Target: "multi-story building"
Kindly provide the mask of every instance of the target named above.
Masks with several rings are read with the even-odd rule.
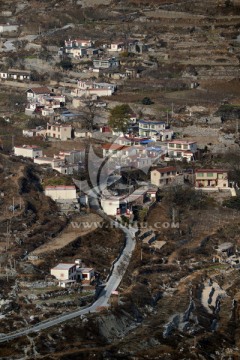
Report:
[[[78,81],[77,86],[71,93],[71,95],[79,97],[85,96],[87,97],[92,95],[103,96],[110,96],[114,93],[116,89],[116,85],[115,84],[107,83],[98,83],[91,81]]]
[[[73,129],[71,125],[66,125],[55,123],[57,124],[49,124],[48,122],[47,127],[46,136],[52,138],[54,138],[59,139],[64,141],[72,138],[73,137],[72,135]]]
[[[178,173],[176,167],[165,167],[163,168],[157,168],[151,171],[151,184],[161,187],[168,185],[175,179]]]
[[[224,189],[229,187],[228,178],[228,173],[226,170],[220,169],[197,169],[195,172],[195,187],[204,190]]]
[[[104,69],[115,68],[119,67],[120,63],[119,59],[117,59],[114,57],[110,58],[103,58],[93,59],[93,67],[96,69]]]
[[[177,140],[173,140],[167,143],[167,153],[165,156],[165,161],[169,161],[173,159],[181,161],[185,158],[188,162],[195,159],[195,154],[197,151],[197,143],[192,141]]]
[[[142,137],[149,137],[155,139],[153,140],[158,140],[162,141],[171,140],[173,135],[173,131],[170,129],[166,129],[166,125],[165,122],[161,121],[140,120],[139,120],[138,125],[139,123],[139,136]]]

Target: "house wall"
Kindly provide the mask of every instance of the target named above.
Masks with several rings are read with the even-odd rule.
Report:
[[[171,150],[181,151],[179,150],[189,150],[193,152],[196,152],[197,150],[197,144],[195,143],[177,143],[172,142],[168,143],[168,148],[169,152]]]
[[[159,187],[162,187],[171,183],[176,177],[176,171],[171,171],[162,173],[158,172],[160,171],[154,170],[152,171],[151,172],[151,184],[155,185]]]
[[[56,279],[61,280],[75,280],[76,278],[76,265],[69,269],[58,269],[52,268],[50,272],[51,274],[52,275],[56,277]]]
[[[70,126],[63,126],[55,124],[56,125],[48,125],[47,128],[47,136],[51,137],[65,141],[66,140],[71,139],[72,135],[72,127]]]
[[[94,58],[93,63],[94,68],[107,68],[118,67],[119,65],[119,60],[105,59],[95,59]]]
[[[227,172],[223,173],[210,172],[206,173],[203,172],[203,173],[197,173],[195,174],[196,182],[195,182],[197,187],[203,187],[207,188],[211,187],[220,188],[224,188],[228,187],[228,176]],[[200,174],[201,174],[203,175],[201,176]]]
[[[73,200],[77,198],[76,189],[58,189],[50,188],[52,189],[45,188],[45,195],[50,197],[54,200]]]
[[[83,280],[90,281],[94,275],[94,271],[93,269],[90,271],[86,271],[79,269],[81,273],[81,277]]]
[[[120,206],[119,200],[117,199],[101,199],[101,205],[104,212],[108,215],[116,216],[115,215],[117,214],[117,210]]]
[[[18,25],[11,25],[4,24],[0,25],[0,32],[8,32],[17,31],[18,29]]]
[[[71,175],[74,174],[75,171],[78,171],[78,165],[74,165],[76,166],[65,166],[55,167],[54,169],[60,173],[63,174],[67,175]]]
[[[50,166],[54,169],[62,165],[64,165],[65,161],[60,159],[53,159],[49,158],[39,157],[34,159],[34,163],[41,165],[45,165],[47,164],[52,165]]]
[[[26,148],[22,148],[14,147],[14,155],[18,156],[22,156],[32,158],[40,157],[43,156],[42,150],[37,148],[38,149]]]

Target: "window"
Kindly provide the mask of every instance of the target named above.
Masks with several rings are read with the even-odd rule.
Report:
[[[176,144],[176,148],[179,149],[181,149],[181,144]]]
[[[184,146],[183,144],[183,149],[186,150],[188,149],[188,145],[186,143]]]
[[[213,173],[207,173],[207,177],[213,177]]]
[[[197,177],[204,177],[204,173],[197,173]]]
[[[155,129],[155,125],[151,125],[151,129]]]
[[[174,144],[172,143],[170,143],[168,144],[170,148],[174,148]]]
[[[177,152],[177,157],[179,157],[177,158],[182,157],[182,153],[181,152]]]

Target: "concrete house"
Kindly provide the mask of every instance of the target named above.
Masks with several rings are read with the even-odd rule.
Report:
[[[116,89],[116,85],[115,84],[107,83],[98,83],[91,81],[78,81],[77,86],[71,93],[71,95],[75,96],[80,97],[84,96],[87,97],[94,95],[101,97],[102,96],[110,96],[114,93]]]
[[[51,197],[54,201],[59,200],[76,200],[77,197],[76,188],[75,186],[69,186],[60,185],[56,186],[46,186],[45,189],[45,195]]]
[[[74,263],[59,263],[59,264],[50,270],[51,275],[55,276],[55,278],[62,281],[71,280],[76,280],[76,264]]]
[[[44,86],[40,87],[37,87],[31,88],[26,91],[27,93],[27,100],[38,100],[39,97],[44,95],[46,96],[50,96],[51,92],[49,88]]]
[[[178,173],[176,167],[165,167],[163,168],[158,168],[151,171],[150,176],[151,180],[151,184],[155,185],[161,188],[162,187],[170,184],[176,177]]]
[[[51,137],[49,138],[54,138],[65,141],[72,138],[72,135],[73,129],[71,125],[59,124],[60,123],[53,124],[49,124],[48,122],[47,127],[46,136]]]
[[[101,58],[93,59],[93,67],[96,69],[106,69],[115,68],[119,67],[120,63],[120,61],[114,57],[110,58]]]
[[[33,145],[25,145],[21,146],[15,146],[14,149],[14,155],[19,156],[27,157],[30,158],[35,159],[33,158],[41,157],[43,154],[42,150],[40,147]]]
[[[122,41],[118,42],[111,43],[110,48],[107,50],[110,52],[121,52],[125,50],[125,43]]]
[[[88,39],[68,39],[70,40],[65,40],[65,47],[69,47],[72,48],[81,46],[84,47],[92,47],[93,45],[93,44],[92,40]]]
[[[173,140],[167,143],[167,153],[164,159],[165,161],[169,161],[173,159],[181,161],[185,159],[186,159],[187,162],[194,160],[195,156],[195,154],[197,151],[197,143],[192,141],[177,140]]]
[[[94,270],[93,268],[86,268],[80,267],[78,268],[77,269],[77,279],[80,280],[88,282],[90,282],[94,276],[95,275]]]
[[[44,156],[42,156],[34,159],[34,163],[41,165],[49,165],[54,169],[61,166],[65,164],[65,160],[60,158],[56,158]]]
[[[78,164],[78,163],[83,161],[85,157],[85,149],[75,149],[73,150],[68,150],[70,151],[64,150],[66,151],[60,151],[58,155],[55,157],[62,159],[69,164]]]
[[[140,120],[139,120],[138,125],[139,123],[139,136],[142,137],[148,137],[156,139],[154,140],[159,140],[161,141],[166,140],[170,140],[172,139],[173,131],[169,129],[166,129],[166,125],[165,122],[161,121]]]
[[[136,147],[127,146],[123,145],[113,144],[103,144],[102,147],[103,151],[103,155],[104,157],[111,156],[112,158],[121,156],[122,157],[126,157],[136,155],[138,151]]]
[[[228,178],[228,173],[226,170],[220,169],[197,169],[195,172],[195,187],[204,190],[224,189],[229,187]]]
[[[9,70],[5,72],[1,72],[0,75],[1,79],[16,80],[24,81],[29,80],[30,80],[31,72],[29,71],[19,70],[13,69],[9,69]]]
[[[111,216],[115,216],[119,214],[125,214],[126,212],[127,206],[127,202],[126,200],[121,198],[122,197],[111,196],[113,197],[102,197],[101,200],[101,206],[103,210],[106,214]]]
[[[8,24],[0,24],[0,33],[7,32],[16,32],[18,30],[19,26],[20,25],[14,24],[6,23]]]

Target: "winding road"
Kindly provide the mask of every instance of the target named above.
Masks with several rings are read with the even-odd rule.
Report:
[[[108,306],[108,301],[110,297],[112,292],[116,290],[121,281],[126,270],[129,264],[131,256],[136,244],[135,238],[136,228],[127,228],[114,221],[110,220],[110,222],[113,225],[121,229],[125,234],[125,245],[119,257],[115,262],[112,267],[111,273],[107,282],[105,286],[100,293],[96,301],[88,307],[80,309],[76,311],[63,314],[59,316],[39,323],[30,327],[24,328],[17,331],[9,333],[5,335],[1,334],[0,337],[0,343],[6,342],[22,336],[26,335],[30,333],[36,333],[42,330],[58,325],[64,322],[75,318],[80,317],[89,313],[97,312],[100,307]],[[109,219],[106,215],[102,210],[98,209],[97,212],[104,218],[109,220]],[[99,207],[98,205],[97,199],[92,199],[92,206]]]

